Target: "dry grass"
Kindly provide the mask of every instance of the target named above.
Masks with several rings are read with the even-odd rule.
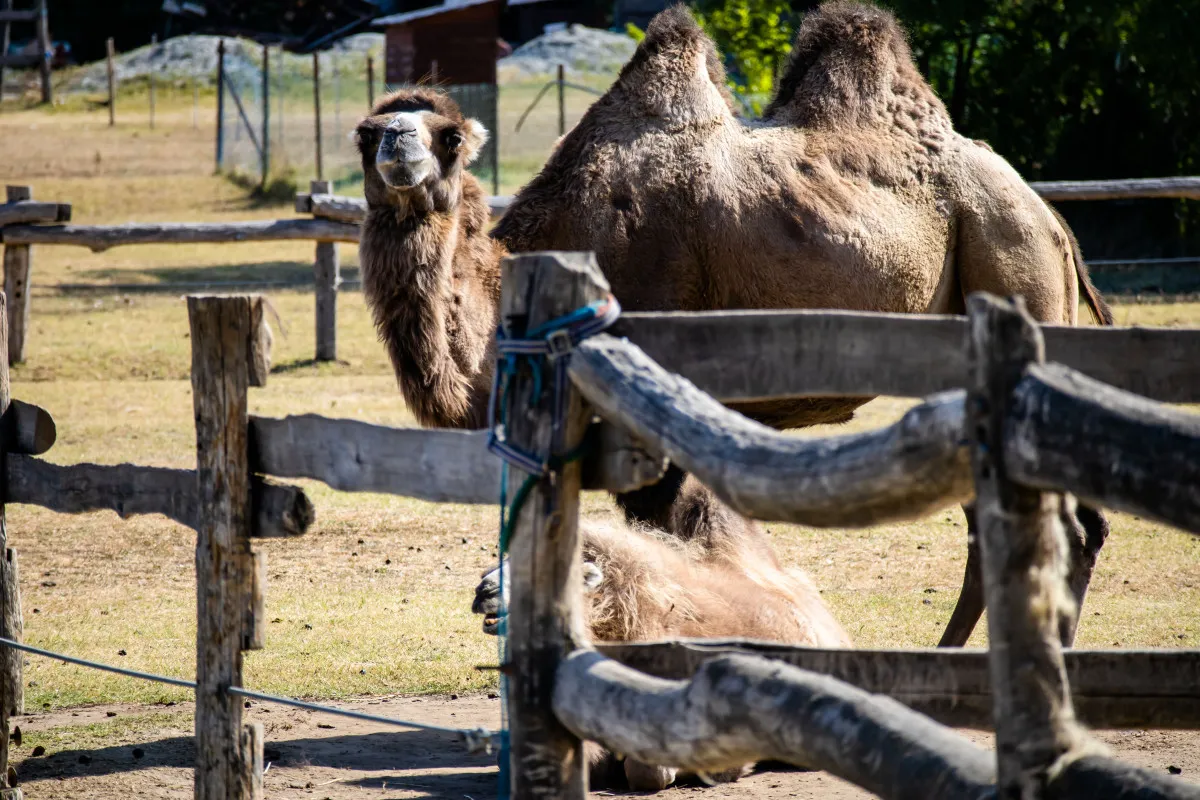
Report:
[[[378,495],[351,495],[308,484],[319,515],[315,529],[301,541],[263,543],[269,566],[267,647],[248,656],[248,684],[268,691],[319,697],[460,690],[486,686],[493,678],[473,666],[495,662],[495,640],[482,635],[468,605],[479,573],[494,563],[495,508],[437,505]],[[186,312],[178,296],[161,294],[63,296],[44,287],[36,292],[28,363],[13,371],[14,395],[52,410],[61,433],[50,460],[188,466],[194,463]],[[121,521],[108,512],[68,518],[30,507],[10,507],[7,530],[21,557],[27,639],[32,643],[127,666],[181,676],[192,674],[194,625],[193,535],[159,516]],[[36,197],[73,202],[77,223],[135,220],[208,220],[291,216],[288,207],[257,207],[211,169],[211,131],[190,131],[190,110],[160,111],[160,130],[108,129],[102,111],[20,112],[0,115],[0,180],[34,184]],[[850,531],[768,526],[784,562],[808,569],[859,645],[890,647],[931,645],[937,640],[957,594],[965,554],[961,511],[948,510],[916,523]],[[1083,646],[1187,646],[1200,634],[1200,542],[1162,526],[1117,514],[1079,633]],[[340,297],[339,345],[344,364],[313,366],[313,296],[297,291],[270,295],[289,329],[276,343],[276,371],[268,387],[251,392],[254,412],[276,415],[315,412],[398,425],[411,424],[358,293]],[[94,254],[70,248],[38,247],[34,256],[34,286],[290,277],[309,275],[312,245],[284,243],[217,246],[145,246]],[[151,702],[182,698],[187,693],[31,658],[27,674],[30,708],[120,701]],[[1200,323],[1200,305],[1118,306],[1123,324],[1174,325]],[[825,435],[887,424],[908,404],[881,398],[848,427],[811,432]],[[608,498],[590,494],[585,504],[588,515],[614,514]],[[355,266],[354,247],[340,248],[349,274]],[[528,157],[536,160],[550,145],[533,142]]]

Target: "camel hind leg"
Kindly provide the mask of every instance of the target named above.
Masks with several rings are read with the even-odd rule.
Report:
[[[1070,551],[1068,582],[1078,610],[1082,608],[1098,556],[1109,533],[1109,523],[1101,511],[1081,504],[1072,509],[1073,503],[1064,503],[1062,518]],[[968,524],[968,553],[962,588],[954,610],[939,643],[938,647],[960,647],[965,645],[982,615],[984,608],[984,594],[977,525],[973,506],[963,506]],[[1075,637],[1078,617],[1078,613],[1064,622],[1059,634],[1064,647],[1072,646]]]

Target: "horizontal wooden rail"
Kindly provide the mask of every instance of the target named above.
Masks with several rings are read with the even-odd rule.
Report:
[[[953,731],[888,698],[873,695],[825,675],[749,655],[722,655],[705,662],[688,681],[668,681],[643,674],[590,651],[575,651],[560,662],[555,674],[553,708],[556,716],[572,733],[644,763],[671,765],[702,774],[713,773],[768,758],[828,772],[884,798],[930,800],[995,797],[995,763],[991,754]]]
[[[668,371],[679,373],[707,393],[725,402],[808,396],[885,395],[919,397],[966,385],[965,317],[801,310],[680,313],[632,313],[624,315],[612,330],[614,336],[626,336]],[[1048,360],[1063,363],[1107,384],[1164,402],[1200,402],[1200,366],[1194,356],[1200,349],[1200,329],[1172,329],[1042,326]]]
[[[71,221],[71,204],[27,200],[10,203],[0,204],[0,226],[19,224],[40,223],[61,223]]]
[[[933,720],[884,696],[866,691],[827,675],[747,654],[723,654],[707,660],[686,680],[666,680],[648,676],[590,650],[573,652],[558,664],[552,704],[557,717],[573,734],[647,764],[668,764],[704,775],[766,758],[826,771],[887,800],[939,800],[943,798],[996,798],[995,756]],[[1037,796],[1052,800],[1119,796],[1166,800],[1196,800],[1200,787],[1154,771],[1123,764],[1103,755],[1084,753],[1048,773]]]
[[[1090,503],[1152,518],[1200,535],[1200,417],[1111,387],[1058,364],[1032,365],[1014,392],[1005,428],[1005,462],[1012,478],[1026,485],[1053,491],[1068,491]]]
[[[48,226],[21,225],[3,228],[0,232],[4,244],[47,244],[84,246],[98,252],[117,246],[142,244],[227,243],[258,241],[310,240],[325,241],[358,242],[359,230],[357,226],[321,219],[293,219],[216,223],[139,223],[105,226],[84,226],[80,225]]]
[[[193,470],[148,467],[128,464],[113,465],[79,464],[61,467],[30,456],[9,454],[5,460],[6,502],[36,505],[58,512],[74,514],[100,510],[112,510],[123,518],[141,514],[161,514],[193,529],[197,528],[197,476]],[[258,479],[251,485],[255,512],[254,536],[261,538],[297,536],[305,532],[314,520],[313,506],[301,489]]]
[[[717,656],[738,653],[761,656],[835,678],[872,693],[886,695],[946,725],[984,729],[992,727],[992,703],[987,651],[944,648],[897,650],[822,649],[742,640],[678,640],[674,641],[600,644],[596,647],[604,655],[649,675],[669,679],[689,679],[705,661]],[[1067,650],[1064,654],[1074,702],[1079,719],[1094,728],[1200,728],[1200,650]]]
[[[495,504],[499,501],[502,461],[487,450],[488,432],[400,428],[304,414],[280,419],[250,417],[251,470],[262,474],[286,478],[317,479],[338,490],[388,493],[430,501],[472,504]],[[657,481],[664,469],[663,461],[613,426],[596,425],[589,432],[593,446],[584,464],[584,488],[625,492]]]
[[[499,497],[501,461],[486,450],[487,432],[397,428],[313,415],[302,415],[278,419],[250,417],[251,470],[264,474],[288,478],[312,478],[341,491],[364,491],[396,494],[436,502],[496,504]]]
[[[686,380],[666,371],[630,342],[603,334],[583,342],[573,353],[568,370],[572,381],[600,415],[691,473],[739,511],[755,518],[829,527],[855,527],[918,517],[936,509],[968,500],[973,492],[963,431],[963,392],[941,394],[908,411],[900,421],[888,427],[865,433],[819,439],[801,439],[778,433],[726,408]]]
[[[360,224],[365,218],[367,207],[366,201],[362,198],[329,194],[298,193],[295,198],[294,209],[299,213],[309,213],[316,217],[349,223]],[[489,196],[488,203],[492,218],[497,218],[505,213],[512,202],[512,196]]]
[[[1051,201],[1137,199],[1160,198],[1200,199],[1200,177],[1182,177],[1081,181],[1057,181],[1031,182],[1030,187],[1045,199]]]

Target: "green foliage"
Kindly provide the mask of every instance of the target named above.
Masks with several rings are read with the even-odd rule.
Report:
[[[636,42],[641,43],[645,37],[645,32],[637,26],[631,22],[627,22],[625,28],[626,34]]]
[[[765,96],[771,91],[777,73],[789,53],[794,29],[790,4],[784,0],[706,0],[697,4],[696,16],[705,31],[715,42],[726,58],[731,88],[739,94]]]

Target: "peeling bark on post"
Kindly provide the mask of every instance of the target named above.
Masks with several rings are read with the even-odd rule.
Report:
[[[1009,798],[1041,798],[1056,766],[1067,756],[1082,752],[1088,740],[1075,719],[1060,642],[1063,620],[1076,612],[1067,587],[1067,546],[1060,517],[1066,499],[1060,494],[1031,489],[1012,482],[1004,458],[1005,427],[1013,393],[1028,365],[1044,361],[1044,347],[1040,333],[1021,300],[1005,301],[978,293],[968,298],[970,378],[967,414],[976,489],[976,507],[989,633],[989,659],[993,688],[999,797]]]
[[[25,337],[29,316],[29,279],[31,267],[31,246],[27,244],[10,244],[6,241],[4,249],[4,289],[7,300],[8,343],[6,347],[9,365],[24,362]],[[13,203],[32,200],[32,191],[30,186],[7,186],[6,191],[6,202]]]
[[[21,800],[21,790],[8,786],[9,715],[23,714],[23,653],[13,649],[3,647],[0,651],[0,800]],[[0,561],[0,636],[18,641],[22,638],[23,624],[20,600],[16,553],[7,547],[7,529],[3,498],[0,498]],[[8,364],[0,360],[0,416],[7,410],[11,398]],[[0,294],[0,352],[7,350],[6,299]],[[0,429],[0,464],[6,457],[11,438],[11,423]]]
[[[192,378],[197,440],[198,509],[196,562],[197,576],[197,653],[195,797],[199,800],[259,800],[261,796],[261,737],[247,736],[242,727],[242,701],[225,690],[242,682],[242,650],[247,619],[252,607],[254,565],[250,545],[252,510],[248,444],[248,391],[253,323],[252,306],[256,297],[188,297],[192,347]]]
[[[582,743],[559,722],[551,707],[555,676],[559,661],[586,639],[583,627],[581,557],[578,524],[581,463],[577,461],[562,466],[552,478],[543,479],[529,495],[518,516],[510,546],[512,587],[508,621],[511,672],[508,697],[511,745],[512,797],[581,800],[587,795],[586,768]],[[509,336],[523,336],[525,331],[606,296],[609,290],[592,254],[546,253],[515,256],[504,261],[500,320]],[[509,441],[528,452],[561,457],[580,446],[593,413],[573,386],[566,386],[565,413],[556,442],[553,433],[553,391],[535,394],[535,381],[529,370],[521,370],[511,386],[506,414]],[[554,386],[553,367],[545,364],[540,383],[546,387]],[[510,467],[510,486],[519,486],[525,474]]]

